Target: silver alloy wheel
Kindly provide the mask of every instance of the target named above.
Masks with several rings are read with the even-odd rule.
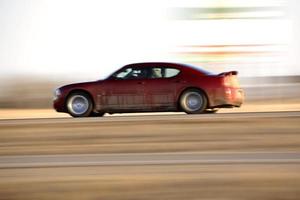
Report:
[[[185,103],[187,109],[192,112],[201,109],[203,103],[203,99],[201,95],[197,92],[189,92],[185,97],[184,103]]]
[[[88,111],[90,105],[88,100],[85,96],[81,95],[74,95],[73,97],[72,95],[68,102],[67,106],[69,111],[76,115],[81,115]]]

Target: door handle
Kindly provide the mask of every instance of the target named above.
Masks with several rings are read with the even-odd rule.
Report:
[[[146,83],[142,81],[139,81],[138,84],[143,85]]]

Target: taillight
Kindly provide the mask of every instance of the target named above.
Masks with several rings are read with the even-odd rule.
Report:
[[[232,75],[231,77],[231,81],[232,87],[239,88],[240,86],[238,79],[236,75]]]
[[[223,79],[223,85],[226,87],[233,87],[237,88],[240,87],[238,80],[236,75],[227,75],[229,76],[224,76]]]
[[[223,79],[223,85],[226,87],[230,87],[231,86],[231,82],[229,78],[229,76],[225,76]]]

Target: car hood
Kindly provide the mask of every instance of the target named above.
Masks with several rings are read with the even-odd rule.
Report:
[[[91,82],[86,82],[74,83],[62,86],[58,89],[62,90],[66,90],[78,88],[76,89],[85,88],[86,88],[92,85],[97,82],[97,83],[101,83],[103,81],[89,81]]]

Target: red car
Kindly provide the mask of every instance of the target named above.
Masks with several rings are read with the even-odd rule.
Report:
[[[167,63],[158,63],[140,63],[130,64],[123,67],[104,80],[66,85],[56,90],[55,93],[54,108],[59,112],[66,112],[75,117],[102,116],[106,113],[118,113],[141,112],[183,111],[189,114],[196,114],[210,112],[216,112],[218,108],[240,107],[244,99],[243,91],[240,87],[237,78],[237,71],[226,72],[216,75],[210,73],[195,67],[183,64]]]

